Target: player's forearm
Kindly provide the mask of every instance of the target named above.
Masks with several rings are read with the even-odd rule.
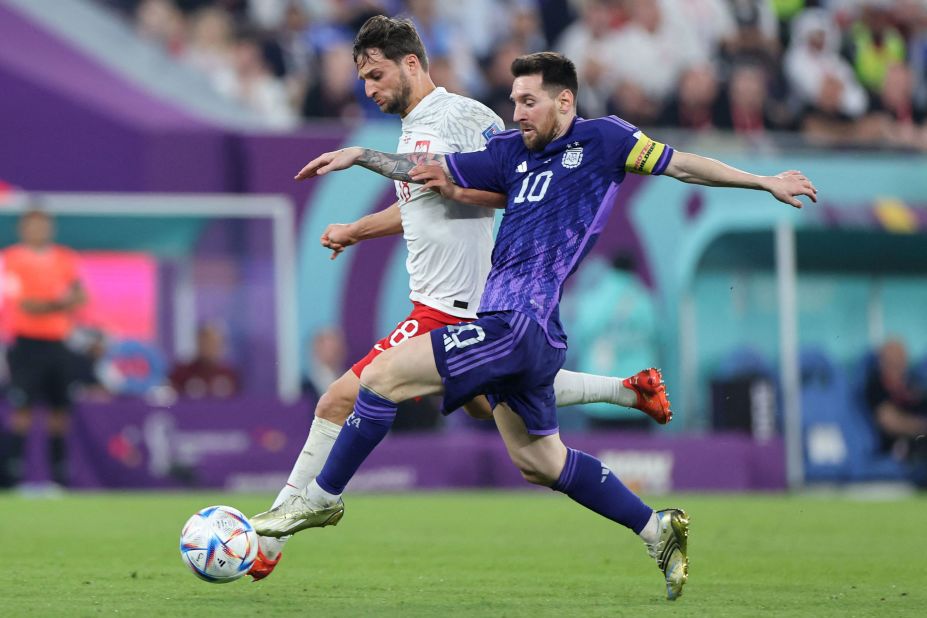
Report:
[[[506,208],[507,204],[507,196],[503,194],[481,190],[457,187],[453,199],[460,202],[470,205],[489,208],[500,209]]]
[[[414,182],[409,173],[418,164],[440,163],[445,170],[447,169],[444,155],[427,153],[408,153],[404,154],[384,152],[363,148],[353,164],[361,166],[393,180],[408,182]]]
[[[685,152],[675,151],[669,164],[666,169],[665,174],[683,182],[715,187],[731,187],[766,190],[766,177],[757,175],[743,171],[716,160]]]
[[[363,217],[352,224],[354,235],[358,241],[387,236],[401,234],[403,230],[400,211],[397,202],[385,209]]]

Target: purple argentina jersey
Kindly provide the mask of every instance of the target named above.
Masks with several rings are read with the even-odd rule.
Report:
[[[651,140],[634,126],[615,116],[588,120],[577,117],[565,135],[547,145],[542,151],[530,151],[524,146],[519,130],[510,130],[493,136],[482,151],[447,155],[448,165],[455,180],[460,186],[507,193],[508,201],[492,255],[492,264],[478,313],[512,310],[528,315],[543,328],[551,345],[565,348],[566,337],[559,321],[559,303],[564,283],[591,248],[606,222],[626,173],[662,174],[672,156],[672,148]]]

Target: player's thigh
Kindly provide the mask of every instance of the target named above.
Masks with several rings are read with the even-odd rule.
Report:
[[[529,474],[539,478],[528,478],[534,482],[542,480],[552,483],[558,479],[566,460],[567,450],[557,433],[542,436],[530,434],[522,418],[505,403],[498,403],[493,411],[493,416],[509,455],[515,465],[528,477]]]
[[[352,370],[348,370],[330,385],[320,398],[316,407],[315,416],[342,426],[351,413],[360,387],[360,379]]]
[[[374,359],[372,363],[364,369],[360,381],[362,385],[394,401],[403,401],[415,397],[439,393],[444,387],[436,366],[432,346],[432,338],[428,336],[415,336],[399,346],[388,349]]]
[[[491,420],[493,417],[492,408],[486,396],[481,395],[463,405],[464,409],[469,416],[479,420]]]

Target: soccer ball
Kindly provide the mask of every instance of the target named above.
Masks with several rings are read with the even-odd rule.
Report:
[[[236,580],[245,575],[250,568],[258,553],[258,537],[251,524],[243,514],[233,507],[218,505],[204,508],[189,518],[182,530],[180,541],[180,551],[183,561],[197,577],[211,583],[226,583]]]

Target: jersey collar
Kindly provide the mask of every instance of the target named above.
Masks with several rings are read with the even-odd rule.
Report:
[[[409,114],[402,118],[402,123],[404,126],[415,122],[435,104],[439,96],[448,93],[444,87],[437,87],[428,94],[422,98]]]

